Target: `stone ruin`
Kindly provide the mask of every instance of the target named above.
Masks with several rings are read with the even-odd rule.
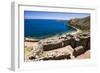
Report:
[[[53,41],[50,41],[50,39],[48,40],[47,38],[47,41],[39,41],[38,46],[39,47],[35,48],[36,51],[33,50],[33,56],[30,56],[29,59],[32,60],[53,60],[68,59],[72,59],[70,58],[76,57],[84,53],[88,50],[90,49],[90,35],[88,34],[81,34],[77,36],[73,35],[65,35],[63,38],[62,36],[56,39],[57,40],[53,39]],[[68,46],[69,44],[73,49],[73,50],[68,52],[68,54],[64,55],[66,54],[62,54],[58,55],[55,53],[55,55],[47,56],[48,57],[43,56],[45,57],[42,56],[43,52],[46,52],[44,51],[48,52],[52,50],[58,49],[61,48]]]

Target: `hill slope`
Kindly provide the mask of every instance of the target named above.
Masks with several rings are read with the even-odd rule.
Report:
[[[69,24],[81,30],[84,30],[89,31],[90,29],[90,16],[82,18],[79,19],[79,18],[69,20]]]

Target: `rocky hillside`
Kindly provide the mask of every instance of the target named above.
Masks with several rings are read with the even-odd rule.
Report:
[[[90,16],[82,18],[78,18],[69,20],[69,24],[79,29],[84,30],[90,30]]]

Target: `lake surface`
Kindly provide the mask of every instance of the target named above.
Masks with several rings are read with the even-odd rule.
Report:
[[[61,34],[66,32],[75,31],[75,29],[69,26],[68,22],[66,21],[68,20],[56,20],[42,19],[24,19],[24,36],[27,37],[41,38],[51,36],[58,34]]]

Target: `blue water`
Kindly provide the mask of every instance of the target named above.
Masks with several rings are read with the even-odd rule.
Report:
[[[73,30],[76,30],[69,26],[69,25],[66,19],[66,21],[64,20],[54,20],[40,19],[24,19],[24,32],[25,30],[24,35],[26,37],[31,37],[38,38],[50,36],[57,35],[55,34],[60,34],[66,32],[75,31]]]

